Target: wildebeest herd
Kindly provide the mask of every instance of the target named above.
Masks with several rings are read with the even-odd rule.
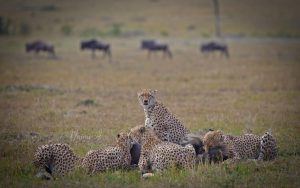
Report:
[[[89,50],[93,53],[92,54],[91,56],[94,60],[96,51],[102,51],[103,53],[103,57],[107,56],[110,61],[112,57],[111,46],[111,45],[107,43],[93,39],[85,41],[81,41],[80,46],[81,51],[85,50]],[[172,53],[168,44],[164,43],[160,43],[154,40],[142,40],[141,42],[140,49],[142,50],[146,50],[148,53],[147,57],[150,58],[152,53],[161,52],[162,52],[164,58],[165,57],[171,58],[173,57]],[[209,41],[211,42],[204,43],[200,45],[200,52],[203,54],[212,54],[219,51],[222,56],[224,55],[227,58],[229,58],[229,53],[227,44],[213,41]],[[55,57],[55,53],[54,46],[45,42],[40,40],[37,40],[30,43],[25,44],[27,54],[28,53],[32,51],[33,51],[37,54],[40,52],[46,52],[50,55],[54,57]]]

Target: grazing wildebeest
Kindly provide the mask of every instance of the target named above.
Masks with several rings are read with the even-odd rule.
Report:
[[[228,46],[226,44],[222,44],[215,42],[207,42],[209,43],[205,43],[200,46],[200,48],[201,52],[205,54],[208,53],[212,53],[216,51],[219,51],[228,58],[229,58]]]
[[[30,43],[26,43],[25,48],[26,46],[26,52],[28,53],[32,51],[36,52],[34,53],[39,53],[41,51],[47,52],[51,55],[54,56],[55,54],[54,46],[46,43],[42,41],[38,40],[39,41],[35,41]]]
[[[103,43],[94,39],[87,41],[85,41],[81,42],[81,50],[86,50],[84,49],[92,50],[92,58],[96,57],[95,56],[95,51],[98,50],[103,51],[103,56],[106,56],[106,54],[109,58],[110,60],[111,56],[111,52],[110,45],[108,44]]]
[[[148,51],[148,57],[149,59],[152,52],[162,51],[164,56],[166,55],[170,58],[172,58],[172,54],[170,50],[168,45],[166,44],[160,44],[156,42],[153,40],[143,40],[141,43],[141,49],[149,50]]]

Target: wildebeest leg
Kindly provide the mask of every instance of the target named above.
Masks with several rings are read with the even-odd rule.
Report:
[[[202,51],[203,56],[206,58],[208,58],[208,52],[206,51]]]
[[[55,58],[56,57],[55,52],[56,51],[52,50],[48,52],[49,56],[50,57]]]
[[[229,53],[227,47],[224,52],[226,57],[229,58]]]
[[[92,59],[96,58],[95,57],[95,51],[96,50],[92,49]]]
[[[105,50],[100,50],[103,52],[102,55],[102,59],[105,58],[106,54],[107,56],[107,51]]]
[[[167,53],[170,59],[172,59],[172,54],[170,50],[168,49],[167,48]]]
[[[147,58],[150,59],[151,54],[151,50],[148,49],[148,53]]]
[[[165,58],[166,54],[166,50],[162,50],[162,57]]]
[[[108,48],[107,53],[109,60],[109,62],[111,62],[112,56],[110,48],[109,50]]]

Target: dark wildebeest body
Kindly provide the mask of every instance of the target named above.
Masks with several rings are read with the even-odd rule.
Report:
[[[182,146],[186,146],[186,145],[190,144],[194,147],[196,154],[196,155],[203,154],[205,151],[203,147],[204,146],[202,141],[199,135],[198,135],[191,133],[189,134],[188,134],[186,138],[180,143]]]
[[[136,143],[134,144],[133,145],[130,151],[131,155],[131,165],[133,166],[137,166],[139,161],[141,149],[141,145]]]
[[[222,147],[214,147],[209,149],[208,153],[206,153],[209,163],[214,162],[214,163],[218,163],[228,159],[228,158],[225,146],[220,146]]]
[[[194,147],[197,158],[197,163],[201,161],[202,161],[204,164],[206,159],[210,163],[212,162],[217,163],[228,159],[228,158],[225,145],[218,147],[210,148],[208,152],[206,153],[204,149],[204,145],[202,139],[205,134],[207,131],[205,130],[195,134],[193,133],[188,134],[183,140],[180,144],[183,146],[185,146],[189,144],[193,146]],[[212,129],[208,129],[208,131],[212,131],[214,130]]]
[[[141,49],[144,50],[148,50],[149,47],[155,44],[155,41],[153,40],[142,40],[141,43]]]
[[[85,41],[81,42],[81,50],[86,50],[84,49],[92,50],[92,58],[96,57],[95,56],[95,52],[96,50],[103,51],[103,55],[105,56],[108,55],[109,59],[111,58],[111,54],[110,45],[108,44],[103,43],[98,41],[94,39],[87,41]]]
[[[222,44],[214,42],[207,42],[209,43],[202,44],[200,48],[201,52],[205,54],[208,53],[212,53],[216,51],[219,51],[228,58],[229,57],[228,46],[226,44]]]
[[[54,56],[55,55],[54,46],[52,45],[50,45],[42,41],[33,41],[35,42],[28,43],[27,42],[25,46],[26,48],[26,52],[28,53],[32,51],[36,52],[34,53],[39,53],[41,51],[47,52],[52,55]]]
[[[153,40],[143,40],[141,43],[141,49],[149,50],[148,51],[148,58],[150,58],[152,52],[162,51],[164,56],[166,55],[170,58],[172,58],[172,54],[170,50],[168,45],[166,44],[161,44],[157,43]]]

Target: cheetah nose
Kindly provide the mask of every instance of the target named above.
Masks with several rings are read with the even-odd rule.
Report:
[[[144,105],[148,105],[148,100],[144,100]]]

